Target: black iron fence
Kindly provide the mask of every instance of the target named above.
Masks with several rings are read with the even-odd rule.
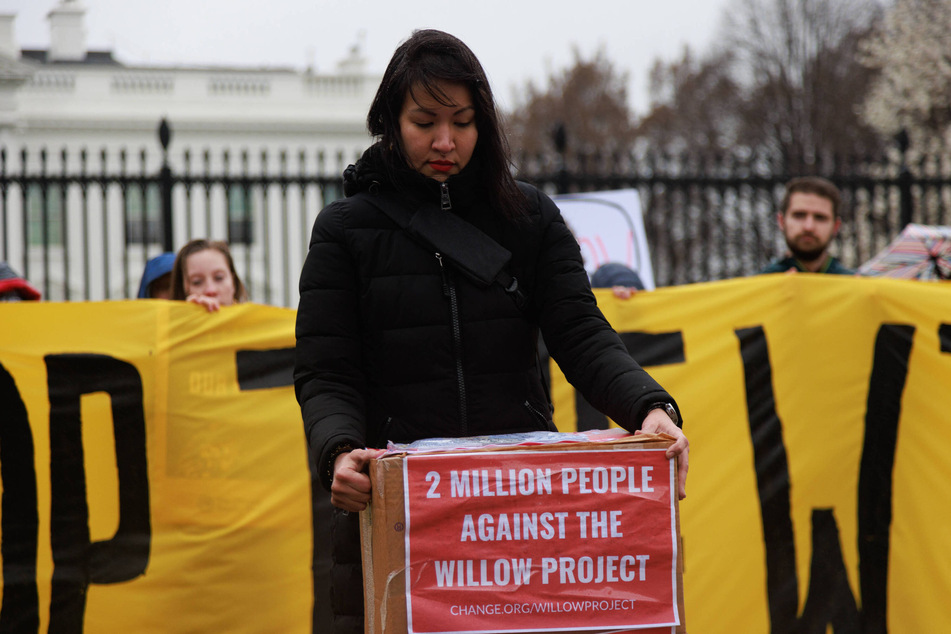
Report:
[[[173,251],[192,238],[205,237],[229,241],[238,271],[254,302],[296,307],[298,278],[314,218],[324,204],[341,196],[340,173],[356,156],[310,154],[304,151],[199,150],[185,149],[172,156],[169,150],[169,131],[164,122],[160,125],[158,151],[120,149],[114,152],[63,149],[56,152],[0,147],[0,256],[51,300],[103,300],[135,297],[146,260],[163,251]]]
[[[253,302],[296,307],[297,282],[313,220],[322,206],[341,195],[340,173],[355,156],[241,150],[168,152],[169,130],[162,124],[156,151],[79,152],[0,148],[0,257],[33,283],[48,300],[98,300],[134,297],[146,259],[164,250],[173,250],[194,236],[228,240]],[[554,156],[519,160],[520,176],[552,193],[635,188],[639,193],[657,286],[668,286],[754,274],[784,249],[774,216],[784,182],[793,176],[762,157],[738,154],[713,157],[643,155],[616,156]],[[831,178],[844,191],[843,226],[833,250],[849,266],[858,266],[884,247],[907,223],[948,224],[951,213],[951,165],[945,156],[918,156],[911,160],[906,148],[896,148],[883,156],[817,165],[815,172]]]
[[[553,156],[520,160],[522,179],[544,184],[551,193],[629,188],[638,190],[657,287],[740,277],[756,273],[786,249],[775,216],[787,180],[805,173],[791,173],[771,159],[741,152],[716,156],[644,154],[605,157],[594,155]],[[825,176],[837,184],[843,193],[842,227],[830,250],[849,267],[856,268],[882,249],[910,222],[932,225],[951,224],[951,154],[918,155],[901,144],[878,156],[823,161],[808,173]]]

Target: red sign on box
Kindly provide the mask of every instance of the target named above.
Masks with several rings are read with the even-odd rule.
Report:
[[[408,632],[423,634],[658,628],[678,625],[674,462],[666,459],[664,449],[543,452],[517,451],[407,456],[404,465],[407,609]]]

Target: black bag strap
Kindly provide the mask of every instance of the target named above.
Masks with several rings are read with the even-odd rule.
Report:
[[[511,252],[476,227],[450,212],[438,208],[434,205],[421,207],[414,211],[395,201],[363,192],[355,195],[380,210],[416,240],[433,249],[449,260],[473,282],[484,288],[496,282],[512,297],[518,308],[524,312],[528,306],[528,298],[519,287],[517,279],[508,272],[508,265],[511,259]],[[548,373],[543,370],[541,356],[536,345],[536,366],[543,389],[549,405],[549,418],[554,409],[550,393]]]
[[[508,266],[511,259],[511,252],[473,225],[452,213],[438,208],[434,205],[424,205],[415,210],[411,210],[396,201],[367,193],[361,193],[354,196],[371,204],[385,214],[410,235],[452,262],[466,277],[482,288],[486,288],[494,283],[499,284],[515,301],[520,310],[527,309],[527,298],[519,287],[517,279],[509,273]]]

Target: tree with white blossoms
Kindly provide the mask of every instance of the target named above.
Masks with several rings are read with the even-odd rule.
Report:
[[[897,0],[888,12],[879,30],[863,43],[863,63],[880,72],[862,106],[861,115],[869,125],[884,134],[893,135],[903,130],[907,131],[913,146],[924,149],[937,140],[951,142],[951,34],[951,3],[947,0]]]

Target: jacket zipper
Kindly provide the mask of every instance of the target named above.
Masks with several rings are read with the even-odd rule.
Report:
[[[444,211],[450,211],[452,208],[451,200],[449,195],[448,184],[444,181],[440,186],[440,199],[441,209]]]
[[[435,256],[439,264],[442,277],[442,288],[444,296],[449,300],[453,346],[459,404],[460,436],[467,435],[468,426],[467,413],[467,398],[462,358],[462,341],[458,302],[455,286],[445,265],[441,254],[437,252]]]
[[[531,405],[530,401],[526,400],[523,405],[528,409],[529,413],[535,417],[542,425],[545,431],[549,430],[549,426],[550,418],[548,417],[542,412],[533,406]]]

